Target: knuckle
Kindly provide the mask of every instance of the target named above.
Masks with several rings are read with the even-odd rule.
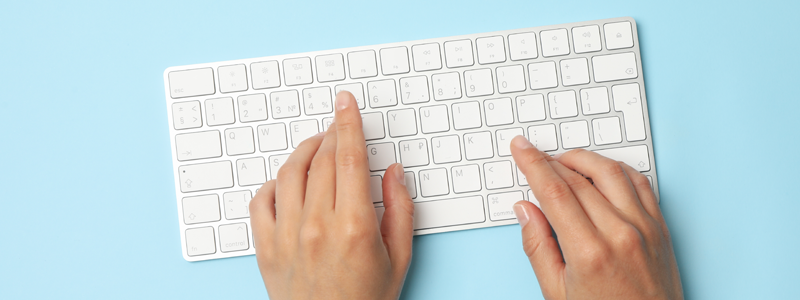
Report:
[[[571,190],[569,188],[565,183],[558,181],[549,181],[541,186],[543,195],[547,199],[562,199],[567,197],[571,194]]]
[[[277,173],[277,178],[280,179],[289,179],[293,177],[294,177],[294,175],[298,173],[298,167],[296,163],[289,161],[288,161],[282,166],[281,166]]]
[[[547,161],[545,157],[545,156],[540,153],[537,153],[538,150],[535,150],[531,149],[533,150],[529,152],[524,155],[522,161],[524,165],[533,165],[545,162]]]
[[[623,168],[618,162],[609,159],[605,159],[599,164],[600,172],[603,176],[615,178],[622,176],[626,173]]]
[[[323,240],[325,236],[323,226],[321,226],[315,222],[308,222],[300,228],[299,236],[300,242],[306,245],[314,245],[319,244]]]
[[[611,257],[610,253],[607,249],[603,244],[598,243],[587,247],[580,253],[579,259],[580,263],[589,274],[598,274],[598,272],[604,270],[609,265],[611,261]]]
[[[644,239],[639,231],[632,225],[629,224],[617,229],[614,234],[613,241],[615,247],[619,249],[625,253],[635,253],[637,249],[642,249]]]
[[[349,169],[359,168],[365,165],[367,160],[365,150],[355,149],[351,149],[347,151],[343,151],[337,155],[337,165],[344,168]]]
[[[359,222],[353,221],[349,221],[344,223],[342,228],[341,237],[350,242],[358,242],[365,241],[369,236],[369,231],[365,225]],[[350,243],[352,245],[354,244]]]

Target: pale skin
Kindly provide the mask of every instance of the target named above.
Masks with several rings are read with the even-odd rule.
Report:
[[[375,214],[369,190],[369,169],[360,114],[355,99],[348,91],[337,94],[334,122],[327,131],[302,142],[280,170],[276,179],[265,183],[250,203],[251,221],[258,264],[270,299],[398,299],[411,260],[414,206],[405,187],[402,164],[388,166],[383,177],[384,216],[380,225]],[[589,151],[573,150],[555,158],[540,151],[519,135],[511,143],[512,155],[541,205],[541,209],[527,201],[516,202],[514,209],[522,229],[523,251],[528,256],[545,299],[683,299],[681,283],[668,229],[646,177],[623,163],[614,161]]]

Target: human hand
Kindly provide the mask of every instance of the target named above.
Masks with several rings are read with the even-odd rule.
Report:
[[[335,118],[326,133],[309,138],[298,146],[278,172],[277,179],[265,183],[250,203],[251,221],[258,264],[270,299],[398,299],[411,258],[414,207],[406,188],[402,164],[394,164],[386,170],[383,179],[383,195],[385,211],[380,225],[376,216],[370,194],[368,163],[360,113],[354,97],[348,91],[337,94]]]
[[[669,233],[655,196],[646,177],[629,166],[586,150],[572,150],[555,159],[533,147],[523,136],[517,136],[511,142],[512,155],[525,176],[542,210],[526,200],[514,204],[514,210],[522,228],[523,246],[537,277],[545,299],[683,299],[682,287]],[[551,225],[558,238],[558,243],[552,234]],[[594,180],[593,184],[580,173]]]

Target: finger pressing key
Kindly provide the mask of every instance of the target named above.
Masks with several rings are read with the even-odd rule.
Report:
[[[361,116],[355,99],[350,92],[343,91],[337,94],[335,118],[337,139],[336,156],[336,200],[335,207],[337,211],[341,209],[348,212],[372,213],[373,208],[370,193],[368,162],[366,151],[366,145],[363,132]]]

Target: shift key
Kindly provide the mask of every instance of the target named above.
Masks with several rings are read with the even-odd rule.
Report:
[[[180,166],[178,170],[179,174],[180,186],[182,193],[190,192],[233,187],[233,180],[232,165],[230,161],[221,161],[217,162]]]

